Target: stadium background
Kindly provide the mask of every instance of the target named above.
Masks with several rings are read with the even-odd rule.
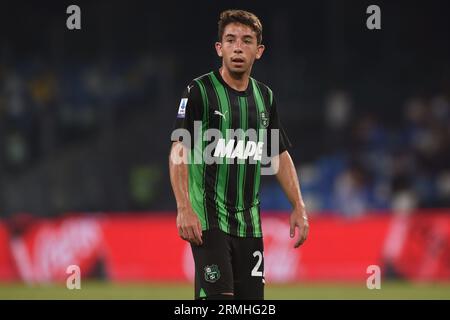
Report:
[[[71,3],[13,1],[3,5],[0,18],[0,298],[132,298],[165,299],[192,298],[192,263],[187,245],[177,237],[175,226],[175,204],[169,182],[167,163],[171,131],[182,90],[191,79],[220,66],[212,45],[216,39],[218,12],[229,7],[254,11],[262,20],[266,53],[254,67],[254,77],[268,84],[278,97],[282,122],[294,146],[290,151],[298,170],[302,189],[311,217],[310,240],[298,251],[293,250],[287,227],[289,204],[273,177],[264,177],[261,190],[268,298],[306,299],[311,298],[450,298],[450,55],[448,1],[380,1],[382,30],[370,31],[366,27],[368,1],[323,1],[292,3],[286,2],[188,1],[77,1],[82,13],[82,30],[70,31],[66,29],[66,9]],[[82,291],[65,289],[66,266],[77,263],[82,270]],[[367,266],[380,265],[382,272],[382,290],[367,290]]]

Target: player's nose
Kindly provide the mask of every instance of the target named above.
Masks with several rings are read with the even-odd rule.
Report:
[[[242,51],[242,44],[240,40],[239,40],[235,42],[234,49],[234,53],[241,53]]]

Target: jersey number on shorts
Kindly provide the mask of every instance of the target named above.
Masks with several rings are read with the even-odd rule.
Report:
[[[258,260],[256,264],[252,270],[251,275],[252,276],[257,277],[261,277],[263,276],[263,272],[258,270],[260,268],[263,258],[263,253],[260,252],[262,251],[256,251],[253,253],[253,257],[258,257]]]

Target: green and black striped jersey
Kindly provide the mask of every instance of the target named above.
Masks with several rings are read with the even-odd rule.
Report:
[[[188,165],[189,175],[189,196],[194,211],[198,214],[203,230],[218,228],[231,235],[242,237],[262,237],[259,194],[261,170],[261,150],[270,150],[271,141],[269,132],[273,129],[278,129],[278,154],[284,152],[290,143],[279,121],[275,98],[270,88],[250,77],[247,91],[238,91],[228,86],[221,76],[219,71],[214,71],[193,80],[184,91],[178,110],[175,129],[183,129],[190,134],[191,139],[172,136],[173,141],[181,140],[190,148]],[[253,130],[255,135],[245,133]],[[206,161],[206,154],[211,157]]]

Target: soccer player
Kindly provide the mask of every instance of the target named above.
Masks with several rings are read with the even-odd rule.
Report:
[[[269,154],[274,144],[279,148],[269,157],[275,168],[277,179],[293,207],[290,217],[290,237],[294,237],[298,228],[298,237],[294,246],[298,247],[306,240],[309,228],[307,215],[294,165],[287,149],[291,145],[280,123],[276,100],[270,88],[250,77],[254,61],[261,58],[265,48],[262,44],[262,25],[254,14],[241,10],[228,10],[221,13],[218,25],[218,41],[214,46],[222,62],[221,68],[194,79],[185,89],[178,110],[175,128],[189,134],[172,135],[172,146],[169,159],[170,178],[177,205],[177,226],[180,237],[191,244],[195,265],[195,299],[264,299],[264,273],[263,236],[261,228],[259,190],[260,184],[262,152]],[[270,133],[278,131],[278,138],[274,139]]]

